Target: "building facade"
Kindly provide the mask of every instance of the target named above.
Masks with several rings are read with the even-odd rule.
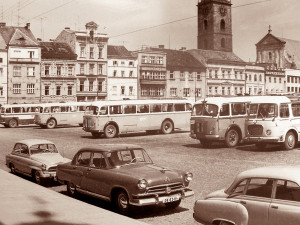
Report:
[[[6,104],[7,102],[7,64],[7,50],[4,48],[6,47],[4,43],[5,43],[1,35],[0,34],[0,39],[2,39],[2,41],[0,41],[0,79],[0,105]]]
[[[137,99],[138,78],[137,77],[138,73],[137,68],[138,67],[137,62],[137,58],[132,56],[132,54],[123,46],[116,46],[108,45],[108,53],[107,59],[108,57],[107,70],[107,100],[112,100],[133,99]]]
[[[245,94],[250,95],[263,95],[266,93],[265,86],[265,71],[264,67],[256,65],[255,63],[251,64],[247,63],[246,67],[245,68],[246,79],[245,82]]]
[[[86,29],[85,31],[74,31],[67,27],[60,33],[55,41],[68,43],[75,54],[77,54],[76,74],[77,80],[77,88],[76,92],[77,96],[77,101],[93,101],[101,99],[106,99],[107,95],[107,47],[108,39],[107,35],[98,32],[98,26],[95,22],[90,22],[85,25]]]
[[[73,53],[69,45],[65,43],[57,42],[40,42],[41,48],[41,102],[63,102],[76,101],[76,75],[75,70],[77,55]]]
[[[25,27],[18,27],[8,26],[4,23],[0,23],[0,34],[2,37],[0,40],[2,42],[0,45],[6,45],[7,53],[7,104],[20,103],[38,103],[41,101],[40,96],[40,74],[41,50],[39,44],[37,40],[32,33],[30,29],[30,25],[28,22]]]

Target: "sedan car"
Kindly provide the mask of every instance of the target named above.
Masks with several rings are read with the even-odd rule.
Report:
[[[99,145],[83,148],[78,151],[70,163],[58,165],[57,170],[58,181],[67,184],[67,191],[72,196],[79,192],[93,196],[114,203],[119,212],[123,214],[128,213],[131,206],[136,206],[155,205],[161,203],[166,205],[167,207],[174,208],[178,206],[183,198],[192,196],[195,193],[187,187],[192,179],[192,173],[177,170],[173,170],[163,167],[154,164],[144,149],[138,146],[132,145],[124,145]]]
[[[266,167],[253,169],[240,173],[229,188],[217,191],[210,194],[203,200],[196,200],[194,207],[194,219],[199,222],[206,225],[210,224],[243,225],[291,225],[300,224],[300,167],[294,166],[278,166],[276,167]]]
[[[53,142],[47,140],[35,139],[28,139],[19,141],[15,144],[13,149],[11,153],[6,156],[6,163],[7,167],[11,169],[11,173],[19,173],[30,176],[33,178],[36,183],[41,184],[44,178],[49,178],[56,179],[56,168],[58,164],[70,162],[72,160],[62,157]]]

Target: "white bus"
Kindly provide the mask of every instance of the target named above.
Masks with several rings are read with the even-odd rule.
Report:
[[[171,133],[175,129],[189,129],[189,123],[192,107],[192,102],[187,100],[125,100],[123,101],[110,101],[96,102],[89,106],[84,116],[83,125],[83,130],[90,133],[95,137],[99,137],[103,134],[108,138],[112,138],[122,133],[126,133],[146,131],[147,132],[160,130],[162,133],[167,134]]]
[[[41,112],[36,114],[35,117],[35,123],[43,128],[47,128],[51,129],[61,125],[82,125],[83,120],[83,116],[86,109],[86,106],[91,104],[91,102],[68,102],[66,103],[47,103],[42,105],[42,107]]]
[[[0,124],[2,124],[6,127],[14,128],[20,125],[28,125],[35,124],[34,120],[35,114],[39,112],[41,108],[42,104],[9,104],[1,106],[0,111]]]

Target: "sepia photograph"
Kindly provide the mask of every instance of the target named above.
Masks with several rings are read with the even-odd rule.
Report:
[[[0,0],[0,225],[203,225],[300,225],[300,111],[300,21],[298,17],[300,4],[297,0],[62,0]]]

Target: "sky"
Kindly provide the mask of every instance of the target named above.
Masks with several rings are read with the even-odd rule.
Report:
[[[198,0],[8,0],[0,0],[0,20],[10,26],[25,26],[28,21],[31,25],[31,29],[36,38],[40,38],[44,41],[51,39],[55,39],[65,27],[69,27],[73,30],[85,30],[85,23],[93,21],[99,25],[98,32],[105,33],[109,36],[109,45],[123,45],[129,50],[135,50],[139,49],[143,46],[152,46],[165,45],[165,48],[178,49],[185,47],[188,49],[197,49],[197,8]],[[276,36],[300,41],[300,20],[299,18],[300,0],[231,0],[232,8],[233,50],[235,54],[245,61],[250,61],[252,62],[256,60],[256,45],[268,32],[269,26],[271,24],[272,34]]]

